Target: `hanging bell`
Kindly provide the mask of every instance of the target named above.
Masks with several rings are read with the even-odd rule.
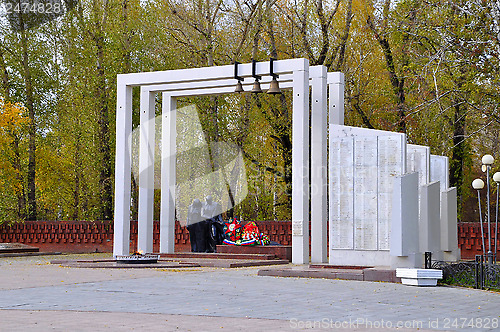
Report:
[[[279,84],[275,77],[273,77],[272,82],[271,80],[269,91],[268,89],[267,93],[272,95],[281,94],[281,91],[279,87]]]
[[[238,80],[236,87],[234,92],[239,93],[244,92],[244,91],[241,81]]]
[[[260,86],[260,82],[256,79],[253,85],[253,87],[251,91],[251,93],[262,93],[261,87]]]

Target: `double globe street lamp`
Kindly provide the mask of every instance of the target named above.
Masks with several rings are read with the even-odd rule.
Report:
[[[493,156],[487,154],[482,157],[482,171],[486,172],[487,206],[488,248],[487,258],[489,264],[493,264],[494,260],[496,263],[497,249],[498,218],[499,187],[500,183],[500,172],[496,172],[493,176],[493,181],[497,183],[496,208],[495,233],[494,242],[494,253],[492,252],[491,237],[490,205],[490,185],[489,174],[494,160]],[[472,182],[472,186],[478,193],[478,199],[480,223],[483,257],[486,257],[485,249],[486,251],[483,225],[480,195],[480,190],[484,188],[484,181],[480,179],[476,179]]]

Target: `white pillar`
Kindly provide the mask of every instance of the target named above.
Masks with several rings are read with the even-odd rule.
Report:
[[[328,74],[329,100],[329,124],[335,124],[344,125],[344,74],[340,72],[333,72]]]
[[[138,251],[142,251],[145,253],[153,253],[153,226],[154,192],[154,163],[155,141],[155,94],[141,89],[140,104],[140,134],[139,167],[139,196],[138,219]]]
[[[161,180],[161,200],[160,223],[160,253],[173,253],[175,244],[175,196],[176,174],[176,99],[172,97],[167,93],[163,93],[162,110],[162,141]]]
[[[129,247],[130,239],[130,210],[131,188],[131,140],[130,140],[132,128],[132,87],[126,85],[119,82],[117,86],[116,134],[115,178],[115,196],[114,219],[114,231],[113,256],[129,255],[130,251]]]
[[[323,66],[310,67],[310,77],[312,80],[312,100],[311,123],[311,262],[316,263],[327,263],[327,223],[328,219],[327,212],[327,111],[327,68]]]
[[[297,264],[305,264],[309,262],[309,65],[307,59],[302,59],[301,67],[293,72],[293,103],[292,126],[292,229],[292,263]]]

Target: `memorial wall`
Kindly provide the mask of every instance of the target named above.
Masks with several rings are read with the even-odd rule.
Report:
[[[337,125],[330,125],[329,148],[329,215],[330,227],[329,250],[329,263],[336,265],[371,265],[406,266],[419,265],[424,251],[432,250],[435,257],[442,257],[442,250],[450,250],[449,240],[445,249],[434,232],[442,230],[448,234],[442,234],[441,239],[450,239],[449,233],[456,232],[456,214],[450,213],[450,207],[446,206],[446,213],[440,212],[443,208],[442,204],[448,204],[448,157],[431,156],[429,147],[410,144],[406,144],[406,134]],[[413,248],[411,253],[405,252],[413,258],[395,257],[394,253],[403,251],[393,250],[391,255],[391,230],[394,226],[397,231],[392,235],[403,241],[411,241],[416,243],[405,247]],[[403,186],[403,182],[406,187],[397,189],[398,195],[404,190],[410,192],[414,190],[407,185],[415,186],[415,195],[403,201],[395,195],[395,185]],[[415,172],[419,181],[393,181]],[[412,218],[404,218],[405,211],[414,211]],[[415,234],[401,234],[411,228]],[[393,216],[393,210],[398,214]]]
[[[329,204],[330,218],[330,263],[342,265],[351,264],[359,264],[365,260],[374,260],[383,265],[389,259],[392,199],[393,193],[393,178],[405,173],[406,136],[403,134],[337,125],[330,125],[330,180]]]

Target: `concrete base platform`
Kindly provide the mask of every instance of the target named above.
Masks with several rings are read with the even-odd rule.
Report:
[[[80,260],[97,260],[112,259],[112,254],[93,254],[50,257],[25,257],[21,259],[2,259],[0,278],[0,331],[90,331],[94,332],[127,331],[289,331],[396,331],[461,330],[450,326],[455,321],[465,320],[473,326],[462,330],[486,330],[484,322],[490,322],[490,330],[495,330],[494,320],[499,315],[500,297],[494,292],[458,287],[436,287],[423,289],[394,283],[360,282],[341,280],[259,277],[257,271],[265,268],[225,269],[201,268],[173,269],[87,269],[65,268],[49,263],[53,259]],[[287,265],[275,268],[307,268],[308,266]]]
[[[157,263],[145,264],[126,264],[118,263],[113,259],[91,260],[54,260],[50,263],[69,267],[90,268],[176,268],[199,267],[234,268],[245,267],[279,265],[288,264],[289,260],[280,260],[271,255],[230,254],[208,253],[175,253],[173,254],[159,254],[160,258]]]
[[[169,261],[185,262],[195,263],[202,267],[228,268],[252,267],[259,266],[282,265],[290,264],[287,260],[280,260],[276,259],[268,260],[252,260],[220,259],[208,259],[186,258],[181,259],[172,259]],[[165,261],[168,261],[166,258]]]
[[[39,256],[60,255],[64,254],[63,253],[59,252],[22,252],[20,253],[0,253],[0,258],[5,257],[20,257]]]
[[[369,281],[379,281],[386,282],[401,283],[401,278],[396,277],[396,271],[385,267],[360,267],[346,266],[348,267],[321,265],[314,265],[310,266],[298,266],[283,268],[278,268],[262,269],[257,272],[259,276],[295,277],[302,278],[313,278],[336,279],[348,280]]]
[[[187,258],[200,259],[221,259],[244,260],[272,260],[277,257],[273,254],[264,254],[234,253],[208,253],[186,252],[177,252],[172,254],[158,253],[153,255],[160,255],[161,258],[170,258],[183,259]]]

